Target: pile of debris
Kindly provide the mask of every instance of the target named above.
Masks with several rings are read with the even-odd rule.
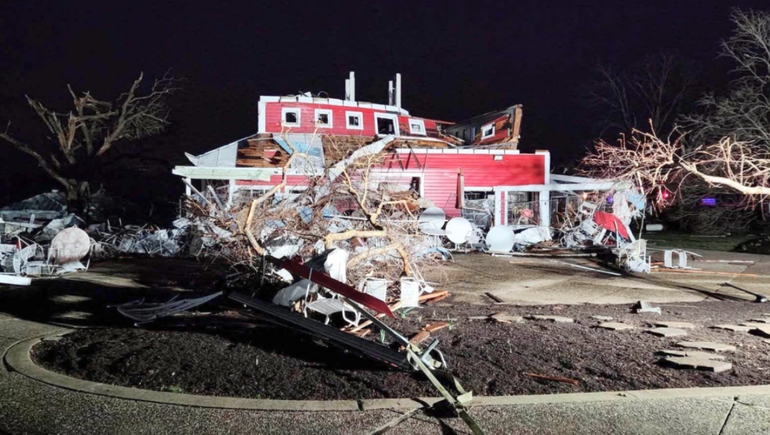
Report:
[[[213,188],[204,194],[191,186],[194,193],[187,200],[188,219],[201,237],[192,250],[226,260],[234,267],[259,277],[261,288],[285,287],[272,297],[274,302],[302,312],[313,311],[324,314],[344,304],[329,301],[337,297],[307,279],[295,282],[292,274],[267,259],[297,259],[313,270],[322,272],[384,302],[406,300],[414,307],[420,294],[433,292],[433,287],[422,275],[422,270],[441,271],[433,267],[445,259],[447,254],[440,241],[420,230],[419,212],[421,204],[419,196],[412,190],[404,190],[369,177],[369,171],[385,158],[380,148],[368,146],[340,153],[340,160],[333,164],[315,162],[311,148],[299,150],[287,136],[283,142],[293,151],[284,165],[281,183],[255,197],[241,196],[228,201],[219,198]],[[309,174],[302,186],[287,186],[288,168],[303,170]]]
[[[186,249],[196,241],[200,251],[205,246],[213,246],[215,239],[206,235],[209,231],[205,223],[195,224],[184,218],[176,219],[171,229],[162,229],[149,225],[139,226],[123,224],[121,219],[104,219],[103,223],[87,225],[85,220],[74,214],[68,214],[66,202],[63,194],[55,190],[0,208],[0,283],[29,285],[30,277],[53,276],[70,272],[87,270],[90,260],[110,258],[126,255],[163,256],[179,256],[190,251]],[[93,194],[88,210],[89,217],[107,215],[107,210],[121,210],[121,202],[102,193]],[[75,249],[76,255],[66,250]]]

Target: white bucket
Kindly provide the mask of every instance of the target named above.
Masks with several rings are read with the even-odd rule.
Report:
[[[404,308],[415,307],[419,307],[419,293],[420,295],[419,283],[413,278],[402,278],[400,282],[400,290],[401,306]]]
[[[365,293],[370,295],[384,302],[387,297],[387,291],[388,281],[383,279],[370,278],[366,280],[365,289]]]

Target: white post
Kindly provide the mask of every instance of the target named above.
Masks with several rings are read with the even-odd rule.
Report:
[[[355,73],[351,70],[349,79],[350,83],[350,100],[352,101],[356,101],[355,88]]]
[[[184,179],[186,180],[185,187],[185,193],[187,197],[191,196],[192,194],[191,186],[190,185],[192,181],[191,178],[187,177]]]
[[[234,179],[229,180],[228,198],[226,206],[227,210],[231,208],[233,204],[233,200],[237,189],[237,187],[236,183]]]
[[[494,191],[494,212],[493,221],[495,226],[505,225],[504,217],[507,213],[505,201],[501,199],[506,196],[504,191],[495,186]]]
[[[388,82],[388,105],[394,106],[394,84],[392,80]]]
[[[401,110],[401,74],[397,72],[396,77],[396,107]]]
[[[350,79],[345,79],[345,100],[349,101],[351,100],[350,95]]]
[[[547,189],[543,189],[539,191],[540,227],[550,227],[550,220],[551,216],[550,207],[550,191]]]

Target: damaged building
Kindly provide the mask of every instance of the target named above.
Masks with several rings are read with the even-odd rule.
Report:
[[[550,227],[553,215],[568,204],[568,199],[586,191],[609,190],[613,185],[579,177],[550,174],[550,153],[546,149],[524,154],[518,148],[523,118],[523,106],[515,105],[503,110],[488,113],[456,123],[414,116],[401,106],[400,74],[390,83],[388,105],[355,100],[355,78],[353,72],[346,82],[346,99],[316,97],[309,94],[295,96],[260,96],[258,103],[258,129],[256,133],[197,156],[186,154],[192,165],[178,166],[172,172],[185,180],[188,196],[197,191],[207,195],[213,192],[229,205],[239,199],[257,196],[280,183],[284,165],[293,151],[287,142],[309,157],[293,163],[287,171],[286,191],[304,190],[310,177],[319,176],[360,149],[374,149],[385,155],[384,161],[371,169],[370,177],[395,192],[411,191],[423,199],[424,208],[432,206],[442,209],[447,218],[462,216],[484,228],[499,225]]]

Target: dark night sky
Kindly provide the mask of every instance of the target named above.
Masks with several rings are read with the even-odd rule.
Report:
[[[646,55],[666,51],[701,64],[704,80],[723,81],[729,64],[716,58],[719,40],[730,35],[729,13],[732,7],[770,9],[766,0],[667,1],[417,2],[386,1],[376,2],[220,2],[158,1],[152,2],[18,1],[3,5],[0,20],[2,51],[0,78],[0,121],[13,120],[12,130],[20,137],[33,139],[34,113],[24,105],[25,92],[61,110],[68,109],[66,84],[108,99],[127,88],[140,70],[152,78],[171,68],[175,75],[186,78],[184,93],[176,96],[172,118],[174,125],[164,137],[157,139],[158,153],[174,160],[168,164],[185,162],[181,151],[201,152],[256,131],[256,101],[259,96],[323,91],[342,98],[347,71],[356,70],[358,100],[384,103],[388,79],[397,71],[403,74],[403,104],[412,114],[453,121],[520,102],[525,108],[522,148],[550,148],[556,159],[577,156],[591,137],[584,103],[580,96],[598,63],[624,65]],[[0,166],[0,199],[21,195],[22,191],[38,191],[49,182],[31,167],[32,161],[3,145]],[[10,183],[8,177],[26,174]],[[15,195],[10,186],[22,188]]]

